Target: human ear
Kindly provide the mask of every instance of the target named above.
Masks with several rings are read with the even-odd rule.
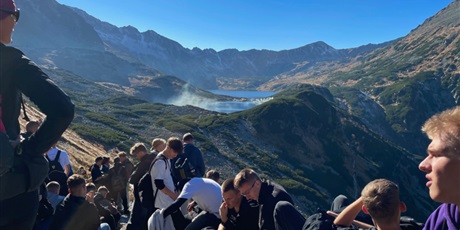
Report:
[[[365,206],[363,204],[362,209],[362,210],[364,213],[369,215],[369,214]]]
[[[402,212],[406,212],[407,211],[407,207],[405,203],[404,202],[400,202],[400,211]]]

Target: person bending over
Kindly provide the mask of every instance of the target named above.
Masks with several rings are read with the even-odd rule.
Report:
[[[222,194],[220,185],[212,179],[195,177],[191,179],[185,179],[179,182],[178,189],[182,189],[177,200],[167,208],[164,210],[163,214],[164,218],[174,213],[178,213],[182,215],[179,209],[188,199],[193,199],[203,211],[191,221],[185,229],[192,230],[207,228],[217,229],[220,222],[219,208],[222,202]],[[184,224],[179,222],[185,220],[181,220],[179,215],[175,216],[172,216],[176,229],[181,229]]]

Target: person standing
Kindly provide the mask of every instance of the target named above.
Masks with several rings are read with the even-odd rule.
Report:
[[[59,151],[59,154],[60,152],[58,160],[61,166],[64,171],[65,175],[68,177],[70,176],[71,166],[70,160],[67,152],[64,151],[56,147],[56,145],[55,145],[46,153],[47,157],[50,161],[54,161]]]
[[[97,187],[101,186],[102,184],[103,179],[105,178],[107,174],[103,175],[101,170],[103,159],[102,157],[97,157],[95,160],[95,164],[93,164],[90,168],[91,175],[92,181]]]
[[[19,50],[6,45],[11,43],[13,31],[20,17],[20,12],[13,0],[0,0],[0,106],[0,122],[0,132],[8,136],[12,148],[20,145],[22,161],[19,166],[15,164],[11,167],[21,167],[9,172],[9,174],[14,174],[14,183],[7,180],[10,175],[3,175],[0,184],[1,195],[8,193],[8,196],[0,197],[0,229],[32,229],[38,208],[38,188],[43,182],[48,173],[48,166],[43,154],[55,144],[70,124],[74,116],[74,106],[69,97],[36,65]],[[21,93],[28,97],[46,117],[41,125],[34,134],[23,140],[19,139],[20,132],[19,117],[22,98]],[[14,184],[14,189],[11,188],[10,184]]]
[[[129,200],[128,196],[129,184],[129,179],[134,169],[134,164],[130,161],[125,152],[120,152],[118,155],[120,162],[123,167],[125,167],[126,173],[125,179],[126,177],[125,185],[126,183],[125,189],[120,192],[120,196],[122,200],[123,209],[123,213],[125,214],[129,214]]]
[[[165,140],[161,138],[155,138],[152,140],[150,152],[155,156],[159,154],[158,153],[162,152],[166,147],[166,140]]]
[[[137,158],[140,162],[135,166],[130,178],[128,182],[134,186],[134,202],[130,218],[128,222],[127,229],[130,230],[142,230],[147,229],[147,222],[148,218],[146,209],[142,207],[141,200],[139,196],[138,185],[141,178],[148,172],[150,164],[155,159],[155,155],[148,153],[147,149],[143,143],[136,143],[130,150],[130,154]]]
[[[154,164],[150,172],[151,177],[152,181],[152,188],[154,192],[154,207],[157,209],[161,209],[166,208],[170,205],[176,200],[178,196],[175,192],[175,186],[171,174],[171,164],[170,160],[176,157],[178,153],[181,153],[183,149],[182,143],[179,138],[172,137],[168,139],[166,144],[166,148],[156,156],[157,159]]]
[[[192,134],[191,133],[187,133],[183,135],[184,150],[184,154],[187,155],[189,160],[195,171],[195,173],[194,171],[196,177],[204,177],[205,173],[205,165],[202,152],[194,144],[194,138]]]

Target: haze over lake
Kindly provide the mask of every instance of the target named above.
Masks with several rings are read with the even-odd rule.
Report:
[[[235,97],[248,98],[248,101],[219,101],[214,103],[209,109],[214,111],[226,113],[231,113],[246,110],[261,104],[272,99],[272,97],[276,92],[256,91],[245,91],[223,90],[211,90],[209,91],[215,94],[224,95]]]

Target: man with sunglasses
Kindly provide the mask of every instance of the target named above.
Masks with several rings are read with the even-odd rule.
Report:
[[[48,174],[48,163],[42,155],[57,142],[72,120],[74,115],[74,106],[68,96],[50,80],[48,76],[19,50],[5,45],[12,43],[12,34],[20,15],[13,0],[0,0],[0,108],[0,131],[3,137],[7,137],[11,148],[10,155],[5,151],[0,152],[2,159],[1,163],[2,169],[8,169],[0,175],[0,229],[32,229],[37,213],[39,202],[37,190]],[[22,100],[22,94],[28,97],[46,117],[35,133],[24,139],[20,138],[20,127],[18,119]],[[8,146],[3,145],[2,150]]]
[[[287,202],[293,205],[293,201],[290,196],[282,186],[273,182],[266,180],[262,181],[256,173],[255,171],[249,168],[245,168],[237,174],[235,178],[234,185],[246,199],[250,200],[257,201],[259,205],[259,229],[275,229],[275,222],[274,218],[275,210],[276,205],[281,201]],[[287,222],[290,220],[288,219],[283,220],[278,218],[277,221],[282,222]]]

